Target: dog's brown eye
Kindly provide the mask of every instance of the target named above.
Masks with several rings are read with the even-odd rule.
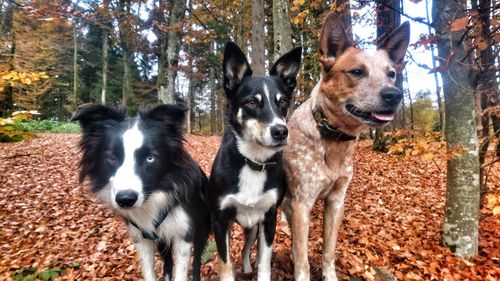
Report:
[[[390,77],[391,79],[396,77],[396,72],[391,70],[392,71],[389,71],[387,75],[388,75],[389,79]]]
[[[285,99],[280,99],[279,102],[279,107],[282,109],[287,108],[289,104],[288,101],[284,100]]]
[[[349,71],[348,72],[348,73],[356,77],[360,77],[364,75],[364,74],[363,70],[359,69],[354,69]]]
[[[118,161],[115,155],[109,154],[111,155],[107,155],[106,158],[106,160],[109,164],[113,166],[116,165],[117,161]]]
[[[246,101],[246,106],[250,108],[256,108],[257,104],[257,101],[255,100],[251,100],[247,102]]]

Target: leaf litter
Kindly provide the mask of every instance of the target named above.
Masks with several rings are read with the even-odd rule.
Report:
[[[88,183],[78,184],[78,161],[80,156],[77,148],[78,134],[40,134],[37,138],[17,143],[0,143],[0,280],[10,280],[16,272],[37,272],[45,274],[56,269],[62,271],[57,280],[88,280],[105,278],[109,280],[142,280],[135,248],[128,234],[124,221],[90,194]],[[500,280],[500,215],[493,215],[493,206],[485,204],[480,213],[479,255],[471,259],[458,258],[440,244],[440,240],[444,210],[446,177],[444,173],[446,165],[444,153],[432,161],[410,156],[395,156],[371,151],[371,141],[363,141],[358,144],[355,159],[354,176],[346,197],[344,216],[337,245],[337,272],[340,280],[395,280],[442,280]],[[287,223],[279,218],[273,253],[272,268],[273,280],[293,280],[293,264],[291,258],[291,239]],[[313,280],[321,280],[322,222],[322,204],[318,203],[313,208],[308,252]],[[219,137],[187,136],[186,147],[208,175],[220,141]],[[243,248],[243,230],[236,224],[233,228],[231,252],[238,280],[256,280],[256,271],[249,274],[241,273],[241,252]],[[497,164],[489,173],[489,195],[500,199],[500,169]],[[218,280],[217,257],[208,257],[208,261],[203,267],[203,279]],[[156,272],[160,277],[161,263],[157,257]],[[255,263],[255,246],[251,261]]]

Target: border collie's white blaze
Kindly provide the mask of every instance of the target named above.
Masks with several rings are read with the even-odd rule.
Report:
[[[210,211],[208,203],[202,195],[208,180],[201,169],[183,148],[182,125],[186,108],[179,105],[161,105],[149,110],[141,110],[136,118],[126,118],[125,112],[100,105],[89,105],[81,109],[73,119],[80,121],[83,131],[80,147],[83,153],[81,163],[80,181],[88,177],[91,182],[93,192],[122,216],[128,222],[129,232],[135,242],[141,264],[144,280],[149,281],[157,280],[154,270],[155,247],[157,247],[164,262],[163,270],[165,280],[188,281],[188,269],[193,248],[192,277],[194,281],[200,281],[201,258],[210,229]]]
[[[270,280],[272,247],[275,231],[277,208],[282,199],[285,190],[282,166],[281,151],[288,140],[288,131],[285,121],[288,106],[296,82],[295,78],[300,67],[301,48],[296,48],[283,56],[273,65],[269,76],[254,76],[241,49],[232,43],[228,43],[225,48],[223,65],[224,75],[224,87],[228,104],[226,120],[230,126],[224,133],[223,141],[213,164],[208,195],[213,207],[213,228],[220,261],[219,278],[224,281],[234,281],[233,267],[230,257],[230,248],[229,233],[232,225],[235,221],[245,229],[245,245],[243,251],[243,272],[250,272],[252,268],[250,261],[250,249],[258,238],[258,280]]]
[[[111,202],[115,208],[119,209],[121,208],[116,201],[116,197],[119,192],[126,191],[130,191],[135,192],[138,196],[137,201],[130,207],[134,208],[142,206],[144,199],[144,193],[142,180],[136,172],[136,167],[138,164],[136,161],[135,153],[143,144],[144,138],[143,134],[138,127],[138,122],[134,122],[136,123],[122,135],[124,158],[122,165],[117,170],[115,175],[111,177],[109,181],[111,186],[112,198],[115,199]]]

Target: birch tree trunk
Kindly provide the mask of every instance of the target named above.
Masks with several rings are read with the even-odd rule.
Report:
[[[479,189],[480,182],[476,124],[474,105],[474,99],[470,77],[470,64],[461,62],[465,55],[464,33],[465,29],[454,31],[449,30],[449,23],[465,16],[466,0],[449,1],[445,0],[433,0],[433,17],[436,30],[438,55],[442,58],[447,59],[448,70],[442,74],[443,88],[445,103],[445,133],[448,150],[456,154],[447,163],[447,184],[443,238],[443,243],[451,249],[459,257],[474,257],[478,251],[478,237]]]
[[[264,27],[265,23],[264,0],[252,0],[252,27],[251,42],[252,46],[251,59],[251,66],[254,74],[261,75],[265,74],[265,32]]]
[[[106,103],[107,92],[108,82],[108,49],[109,45],[108,36],[108,30],[106,26],[103,30],[102,41],[102,81],[101,100],[101,104],[105,105]]]
[[[172,0],[169,5],[170,11],[170,15],[168,18],[168,26],[169,30],[166,37],[166,44],[164,44],[164,50],[161,55],[166,57],[159,59],[164,61],[164,65],[160,65],[165,73],[165,77],[158,77],[158,93],[160,101],[165,104],[174,103],[175,99],[175,83],[180,50],[182,43],[182,32],[185,15],[187,0]]]

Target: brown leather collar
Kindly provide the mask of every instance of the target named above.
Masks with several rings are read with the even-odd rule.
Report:
[[[336,128],[329,123],[327,119],[320,106],[318,106],[313,109],[312,113],[314,118],[316,122],[316,126],[320,133],[322,137],[326,139],[340,142],[343,141],[349,141],[356,140],[357,137],[345,133]]]

